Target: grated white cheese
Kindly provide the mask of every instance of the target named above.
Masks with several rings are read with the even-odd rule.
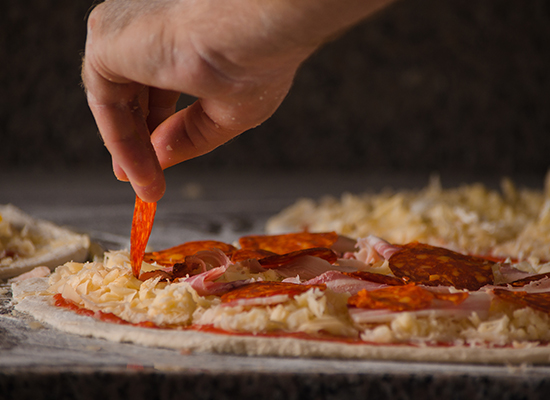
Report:
[[[392,243],[403,243],[418,241],[439,246],[444,246],[456,251],[474,254],[490,254],[521,259],[534,258],[550,261],[550,173],[547,178],[545,191],[525,189],[518,190],[510,180],[503,179],[500,192],[488,189],[481,184],[473,184],[451,189],[443,189],[438,179],[433,179],[427,187],[418,191],[383,191],[379,193],[357,195],[345,192],[340,199],[326,197],[319,200],[301,199],[267,221],[266,231],[271,234],[307,229],[312,232],[333,231],[356,239],[370,235],[378,236]]]
[[[253,333],[281,331],[286,332],[301,332],[316,335],[321,332],[340,337],[359,337],[366,342],[385,343],[408,343],[426,344],[444,342],[474,346],[501,345],[528,346],[541,341],[550,341],[550,315],[528,308],[518,308],[501,301],[494,302],[488,315],[481,316],[474,312],[463,317],[453,312],[443,316],[441,312],[415,313],[406,312],[394,313],[394,318],[380,319],[380,322],[354,323],[347,307],[348,294],[337,294],[328,289],[323,291],[315,288],[292,298],[283,295],[277,303],[267,302],[263,305],[230,305],[222,303],[218,296],[201,296],[188,284],[182,281],[160,282],[158,278],[141,282],[132,275],[128,251],[107,252],[103,262],[81,263],[71,262],[57,268],[49,279],[49,293],[61,293],[63,297],[91,310],[114,314],[130,323],[152,322],[159,326],[184,327],[191,325],[209,325],[228,331]],[[229,268],[231,278],[247,279],[253,276],[263,281],[267,278],[280,279],[280,277],[247,273],[242,267]],[[222,277],[221,281],[228,281],[227,277]]]
[[[8,220],[4,219],[0,216],[0,266],[11,264],[15,258],[22,257],[32,257],[36,252],[36,247],[39,243],[39,239],[31,234],[31,232],[25,226],[18,228],[12,225]],[[8,255],[14,252],[14,256]]]

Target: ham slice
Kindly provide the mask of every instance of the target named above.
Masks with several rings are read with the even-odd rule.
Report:
[[[185,282],[190,284],[193,289],[201,296],[216,295],[220,295],[243,285],[250,283],[250,280],[241,280],[229,282],[213,282],[217,279],[222,276],[228,266],[221,266],[191,277],[184,279]]]
[[[360,260],[367,264],[373,264],[382,260],[387,260],[395,253],[402,249],[401,247],[393,245],[386,241],[373,235],[368,236],[357,240],[357,246],[359,249],[356,253],[356,259]]]
[[[387,285],[379,283],[367,281],[351,277],[340,272],[332,270],[333,271],[328,271],[304,283],[309,285],[316,284],[325,284],[329,290],[339,293],[346,293],[354,294],[363,289],[369,290],[368,291],[386,287]]]
[[[491,294],[485,291],[479,291],[477,292],[469,292],[469,296],[460,304],[454,304],[448,301],[434,301],[430,307],[425,309],[413,311],[405,311],[414,316],[421,317],[435,316],[433,317],[464,318],[469,317],[474,311],[480,318],[484,319],[488,317],[489,310],[492,298]],[[356,308],[349,308],[350,315],[355,323],[382,323],[391,321],[402,312],[374,309],[376,310]]]
[[[198,294],[202,296],[213,295],[219,295],[237,287],[250,283],[250,280],[242,280],[230,282],[213,282],[225,273],[230,262],[229,258],[219,249],[208,250],[201,251],[192,256],[188,256],[184,259],[186,263],[195,265],[204,272],[182,279],[186,282],[190,284],[192,288],[196,290]]]

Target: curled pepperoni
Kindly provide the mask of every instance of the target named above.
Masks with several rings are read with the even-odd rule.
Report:
[[[376,309],[387,309],[393,311],[411,311],[425,309],[431,307],[434,300],[442,300],[451,302],[454,304],[459,304],[465,300],[468,296],[467,292],[449,293],[443,293],[431,292],[413,284],[409,284],[402,286],[394,286],[368,291],[364,289],[352,296],[348,300],[348,304],[357,308]]]
[[[232,254],[237,249],[233,246],[223,242],[211,240],[205,240],[203,241],[193,241],[184,243],[164,250],[148,253],[146,253],[144,258],[147,263],[156,262],[159,264],[166,266],[173,266],[174,264],[184,262],[186,257],[195,254],[200,251],[207,250],[218,249],[228,255]]]
[[[292,298],[305,292],[313,288],[317,288],[322,290],[326,290],[326,285],[322,284],[318,285],[306,285],[282,282],[263,281],[259,281],[242,286],[222,295],[221,299],[223,303],[228,303],[240,299],[248,299],[269,297],[279,295],[287,295]]]
[[[232,253],[231,257],[231,261],[234,263],[245,260],[254,259],[259,259],[264,258],[270,256],[277,255],[277,254],[267,250],[257,249],[239,249]]]
[[[523,291],[510,291],[503,289],[494,289],[493,292],[495,296],[502,300],[510,302],[522,307],[527,307],[550,314],[550,292],[544,292],[530,293]]]
[[[374,273],[366,271],[356,271],[354,272],[344,272],[345,275],[367,281],[374,282],[391,286],[396,286],[405,285],[405,282],[401,279],[390,275],[386,275],[378,273]]]
[[[139,277],[146,246],[150,236],[156,211],[157,204],[144,202],[137,195],[136,197],[131,232],[131,261],[132,271],[135,277]]]
[[[338,240],[338,234],[334,232],[317,233],[304,232],[294,233],[278,235],[251,235],[242,237],[238,240],[242,249],[261,249],[270,251],[277,254],[284,254],[305,249],[322,247],[329,248]]]
[[[312,248],[291,252],[286,254],[278,255],[278,254],[266,257],[258,260],[258,261],[263,268],[273,269],[289,263],[301,257],[306,256],[312,256],[321,258],[327,261],[332,265],[338,258],[337,254],[333,250],[326,248]]]
[[[494,262],[478,257],[465,255],[442,248],[419,243],[411,243],[403,246],[402,250],[395,253],[389,258],[389,266],[394,275],[406,281],[429,286],[452,286],[459,289],[464,289],[475,291],[488,284],[493,284],[494,280],[492,269]]]

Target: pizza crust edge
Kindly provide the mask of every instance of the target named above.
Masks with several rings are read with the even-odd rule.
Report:
[[[187,330],[176,330],[147,328],[109,323],[90,317],[80,315],[74,312],[54,305],[52,296],[44,293],[48,286],[47,278],[32,278],[12,285],[13,295],[16,310],[30,315],[40,322],[64,332],[122,343],[128,342],[149,347],[158,347],[199,353],[204,352],[210,353],[255,356],[295,357],[358,360],[371,360],[491,364],[550,364],[550,345],[521,348],[497,348],[462,346],[453,346],[437,347],[432,346],[349,344],[336,341],[313,340],[284,337],[272,337],[245,335],[222,334]]]
[[[29,271],[38,266],[45,266],[53,270],[58,266],[70,261],[81,262],[85,261],[88,257],[90,244],[90,239],[87,235],[79,234],[48,221],[34,218],[12,205],[0,205],[0,214],[11,224],[18,226],[27,226],[47,242],[40,251],[40,253],[30,257],[17,259],[7,266],[0,267],[0,279],[5,279],[13,277]]]

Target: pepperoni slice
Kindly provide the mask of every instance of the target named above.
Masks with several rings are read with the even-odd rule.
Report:
[[[184,243],[161,251],[146,253],[144,258],[146,262],[156,262],[159,264],[166,266],[173,266],[174,264],[184,262],[186,256],[193,255],[200,251],[207,250],[218,249],[229,255],[236,251],[235,247],[229,244],[223,242],[211,240],[206,240],[202,241],[193,241]]]
[[[261,249],[270,251],[279,254],[284,254],[305,249],[322,247],[329,248],[338,240],[338,234],[334,232],[317,233],[303,232],[298,233],[294,233],[278,235],[252,235],[241,237],[239,242],[242,249]]]
[[[145,249],[151,233],[157,206],[157,203],[149,203],[142,201],[137,195],[136,197],[131,232],[131,261],[132,271],[135,277],[139,278],[142,262],[144,257]]]
[[[510,302],[522,307],[529,307],[542,312],[550,314],[550,292],[529,293],[524,291],[510,291],[503,289],[494,289],[493,292],[496,296],[502,300]]]
[[[248,299],[269,297],[277,295],[287,295],[292,298],[305,292],[313,288],[317,288],[322,290],[326,290],[326,285],[306,285],[282,282],[262,281],[248,284],[240,287],[222,295],[221,297],[222,303],[228,303],[240,299]]]
[[[270,256],[277,255],[277,254],[267,250],[257,249],[240,249],[231,254],[231,261],[234,263],[245,260],[252,259],[259,259],[264,258]]]
[[[389,260],[389,266],[394,275],[406,281],[429,286],[452,286],[459,289],[464,289],[475,291],[486,285],[494,283],[492,268],[495,262],[478,257],[461,254],[450,250],[421,243],[411,243],[406,245],[400,250],[392,255]]]
[[[301,257],[306,256],[312,256],[321,258],[327,261],[332,265],[338,258],[337,254],[333,250],[326,248],[309,248],[280,255],[278,254],[266,257],[258,260],[258,261],[263,268],[273,269],[289,263]]]
[[[526,277],[512,282],[505,285],[509,285],[513,287],[523,287],[533,282],[535,282],[541,280],[545,278],[550,278],[550,273],[545,273],[541,274],[538,274]]]
[[[391,286],[396,286],[405,285],[405,282],[401,279],[390,275],[386,275],[378,273],[374,273],[366,271],[356,271],[354,272],[344,272],[345,275],[367,281],[374,282]]]
[[[459,304],[465,300],[468,296],[467,292],[452,293],[438,293],[429,291],[413,284],[409,284],[402,286],[394,286],[378,289],[372,291],[362,290],[348,299],[348,304],[357,308],[376,309],[387,309],[393,311],[411,311],[429,308],[432,304],[434,300],[443,300],[452,302],[454,304]]]

